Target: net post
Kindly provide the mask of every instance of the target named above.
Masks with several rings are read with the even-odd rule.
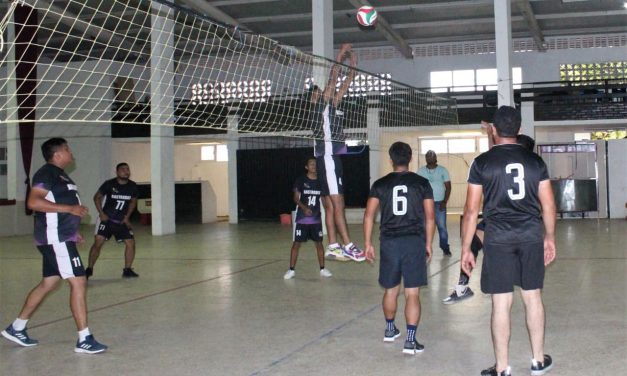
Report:
[[[367,139],[369,147],[369,167],[370,185],[371,187],[375,180],[379,178],[380,172],[380,161],[382,152],[379,147],[380,143],[380,123],[379,119],[380,109],[377,104],[377,107],[370,106],[374,103],[369,102],[369,107],[367,111]]]
[[[237,177],[237,150],[239,146],[239,136],[238,132],[239,122],[239,116],[235,114],[227,116],[227,134],[228,140],[227,144],[228,156],[228,169],[229,203],[229,223],[234,224],[238,224],[238,200]]]

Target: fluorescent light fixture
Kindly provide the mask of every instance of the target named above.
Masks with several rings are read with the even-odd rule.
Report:
[[[626,2],[623,4],[626,9],[627,7],[627,2]]]
[[[186,143],[186,145],[219,145],[222,143],[214,142],[193,142],[189,143]]]
[[[461,132],[446,132],[442,133],[443,138],[444,137],[465,137],[469,136],[471,137],[484,135],[481,131],[463,131]]]

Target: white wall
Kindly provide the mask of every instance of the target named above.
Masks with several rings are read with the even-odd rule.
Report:
[[[189,145],[179,142],[175,146],[175,181],[209,181],[212,190],[215,194],[217,203],[216,212],[217,216],[228,216],[228,200],[229,196],[228,185],[227,162],[201,161],[201,145]],[[138,182],[150,182],[150,147],[148,142],[127,142],[114,140],[112,147],[112,156],[111,163],[108,169],[113,177],[115,165],[120,162],[128,162],[131,169],[132,179]]]

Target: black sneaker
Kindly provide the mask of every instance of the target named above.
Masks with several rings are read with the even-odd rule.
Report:
[[[405,341],[404,347],[402,352],[405,354],[409,354],[413,355],[417,353],[421,353],[425,350],[423,345],[419,343],[414,338],[414,341]]]
[[[85,274],[87,280],[88,279],[93,275],[93,268],[89,267],[88,266],[85,270]]]
[[[508,366],[507,368],[499,373],[496,369],[496,365],[493,366],[487,369],[481,371],[481,376],[511,376],[511,367]]]
[[[139,275],[137,273],[136,274],[132,268],[124,268],[123,271],[122,277],[127,278],[132,278],[139,277]]]
[[[545,355],[542,363],[539,362],[534,359],[532,359],[531,371],[531,375],[534,376],[543,375],[551,369],[553,365],[552,359],[550,355]]]
[[[473,297],[474,293],[469,286],[457,286],[450,295],[441,302],[446,305],[450,305],[459,302],[468,298]]]
[[[401,335],[400,331],[395,325],[394,328],[391,330],[386,329],[384,334],[384,338],[383,341],[386,342],[392,342]]]
[[[444,256],[448,257],[452,257],[452,252],[451,254],[450,250],[443,250],[443,252]]]

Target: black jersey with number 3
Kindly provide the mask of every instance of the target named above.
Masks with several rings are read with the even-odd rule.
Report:
[[[485,237],[485,242],[504,244],[541,241],[543,237],[543,224],[541,216],[541,206],[538,194],[540,181],[549,179],[547,168],[541,157],[517,144],[499,144],[479,156],[474,160],[469,172],[468,183],[481,185],[484,194],[483,215],[486,222]]]
[[[103,210],[110,220],[117,223],[121,223],[127,213],[131,199],[136,198],[138,193],[137,184],[130,179],[126,184],[119,184],[116,177],[104,182],[99,189],[99,191],[103,196]]]
[[[370,191],[369,197],[373,197],[379,200],[381,210],[380,233],[380,238],[394,237],[408,235],[418,235],[424,238],[425,230],[424,224],[425,218],[423,201],[427,199],[433,199],[433,192],[428,180],[412,172],[393,172],[377,180],[373,185]]]

